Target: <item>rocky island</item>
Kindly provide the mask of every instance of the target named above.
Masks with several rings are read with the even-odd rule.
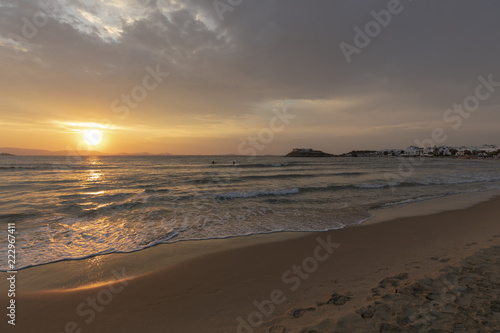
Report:
[[[287,157],[332,157],[337,155],[330,154],[319,150],[315,150],[308,148],[296,148],[292,150],[293,151],[284,156]]]

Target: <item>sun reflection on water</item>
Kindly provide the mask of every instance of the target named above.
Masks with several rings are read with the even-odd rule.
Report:
[[[102,176],[102,173],[99,171],[101,170],[89,170],[89,172],[87,176],[87,181],[91,182],[95,182],[100,180]]]
[[[102,165],[102,159],[100,157],[96,156],[88,156],[83,162],[84,165],[91,165],[93,166],[98,165]]]
[[[86,181],[91,182],[96,182],[102,180],[103,174],[100,169],[96,169],[92,168],[94,169],[89,170],[85,177]],[[89,156],[81,163],[85,166],[96,167],[102,166],[103,162],[101,158],[97,156]]]

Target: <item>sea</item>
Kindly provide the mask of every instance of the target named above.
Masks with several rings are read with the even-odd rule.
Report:
[[[314,158],[296,158],[273,156],[146,156],[64,157],[2,156],[0,160],[0,248],[7,249],[7,225],[14,222],[16,229],[16,270],[62,260],[80,259],[101,254],[138,251],[159,244],[289,231],[325,231],[363,223],[374,216],[373,209],[396,206],[463,193],[494,191],[500,190],[500,160],[469,160],[450,158],[342,157]],[[0,256],[0,270],[7,271],[7,256]]]

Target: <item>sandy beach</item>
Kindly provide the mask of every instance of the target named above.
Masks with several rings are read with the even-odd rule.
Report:
[[[163,245],[130,254],[116,254],[75,261],[66,261],[26,269],[17,273],[16,326],[8,325],[5,316],[0,325],[2,332],[268,332],[276,333],[289,332],[500,332],[500,226],[497,209],[500,198],[496,198],[467,208],[426,215],[400,218],[384,222],[319,233],[275,234]],[[6,274],[1,272],[0,289],[7,291]],[[5,310],[5,291],[1,295]]]

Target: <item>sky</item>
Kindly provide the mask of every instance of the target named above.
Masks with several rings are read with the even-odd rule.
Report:
[[[500,2],[493,0],[474,1],[450,0],[327,1],[321,0],[110,0],[0,0],[0,147],[10,147],[55,150],[98,150],[106,153],[137,152],[184,154],[285,154],[295,147],[309,147],[336,154],[358,149],[404,148],[422,141],[450,146],[500,144]]]

